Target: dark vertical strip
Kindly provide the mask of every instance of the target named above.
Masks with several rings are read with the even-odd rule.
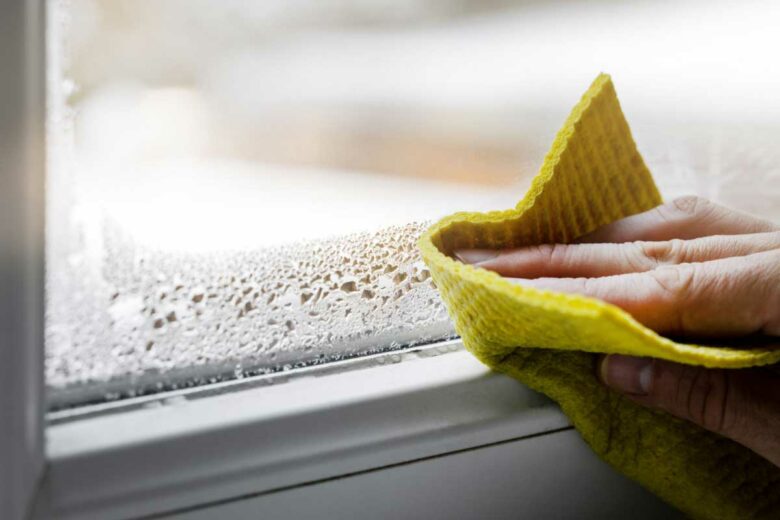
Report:
[[[43,466],[43,375],[44,257],[45,71],[45,3],[41,0],[4,0],[0,5],[0,518],[14,520],[27,517]]]

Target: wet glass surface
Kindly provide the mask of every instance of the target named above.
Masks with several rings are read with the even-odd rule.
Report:
[[[765,67],[768,49],[777,48],[778,7],[772,2],[718,3],[685,2],[659,7],[655,1],[626,6],[618,2],[433,2],[421,4],[342,2],[341,9],[324,9],[319,2],[261,2],[83,0],[50,2],[49,155],[47,245],[47,379],[52,405],[59,407],[269,372],[427,343],[453,336],[453,329],[414,245],[425,223],[456,210],[510,208],[522,196],[567,112],[599,70],[611,73],[640,148],[666,197],[694,193],[780,221],[780,71]]]

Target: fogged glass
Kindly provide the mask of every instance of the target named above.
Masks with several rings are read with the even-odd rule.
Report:
[[[611,72],[640,147],[666,196],[693,192],[776,219],[780,217],[780,152],[776,146],[780,117],[780,69],[765,66],[777,42],[778,6],[773,2],[686,2],[674,3],[475,1],[388,2],[384,1],[60,0],[49,3],[49,109],[47,379],[53,406],[58,407],[284,369],[427,343],[454,336],[454,331],[414,243],[427,222],[453,211],[507,208],[519,201],[570,107],[599,71]]]

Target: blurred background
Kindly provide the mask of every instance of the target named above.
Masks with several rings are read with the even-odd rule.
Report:
[[[52,0],[50,51],[51,170],[49,187],[50,287],[49,382],[55,387],[197,365],[207,366],[222,358],[254,367],[278,364],[268,357],[279,345],[270,340],[261,347],[225,347],[204,360],[202,344],[227,344],[216,332],[198,325],[186,344],[162,340],[148,301],[161,281],[172,277],[161,265],[141,267],[137,260],[152,251],[163,256],[256,251],[367,232],[350,243],[364,243],[375,230],[429,221],[452,211],[509,208],[521,198],[565,116],[599,72],[610,72],[638,144],[666,197],[692,192],[771,218],[780,219],[780,35],[780,3],[774,1],[568,0],[262,0]],[[453,333],[441,308],[424,322],[438,324],[429,339]],[[393,327],[396,313],[366,325],[363,340]],[[418,306],[436,295],[423,281],[406,289]],[[129,292],[144,300],[112,310],[114,294]],[[288,340],[289,359],[306,359],[303,341]],[[413,278],[424,270],[411,253],[396,263],[415,266],[408,274]],[[360,290],[383,293],[379,278],[367,278]],[[122,328],[116,324],[140,312],[142,325]],[[177,264],[207,265],[202,256],[191,256]],[[113,346],[133,344],[121,362]],[[411,249],[420,227],[411,227],[405,237]],[[74,297],[87,312],[73,316]],[[206,284],[202,270],[188,284]],[[383,305],[413,305],[393,297]],[[352,340],[343,340],[335,350],[346,352]],[[335,325],[316,325],[320,332],[333,332]],[[251,268],[261,257],[242,262]],[[124,254],[136,260],[116,263]]]
[[[77,110],[76,143],[84,165],[97,170],[93,182],[110,178],[113,211],[142,238],[172,247],[247,247],[248,237],[224,232],[233,220],[258,217],[255,206],[266,206],[270,217],[299,203],[325,218],[314,223],[290,212],[285,227],[263,233],[262,243],[346,232],[431,216],[447,210],[441,199],[458,197],[452,207],[511,205],[522,193],[522,179],[533,174],[565,114],[600,70],[613,74],[623,105],[642,145],[655,146],[653,133],[669,136],[664,146],[676,147],[678,125],[705,124],[689,131],[697,139],[729,139],[715,125],[780,122],[780,69],[777,65],[779,4],[769,1],[722,2],[679,1],[377,0],[291,1],[137,0],[79,0],[70,4],[71,23],[66,34],[69,79],[73,81],[68,101]],[[189,221],[198,233],[156,231],[163,216],[174,225]],[[676,150],[700,176],[715,173],[682,150]],[[236,178],[263,175],[262,198],[245,194],[257,186]],[[138,220],[138,203],[147,206],[148,218]],[[212,175],[230,178],[214,188]]]

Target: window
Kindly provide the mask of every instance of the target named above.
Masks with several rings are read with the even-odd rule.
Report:
[[[397,20],[390,5],[346,4],[342,13],[324,16],[318,3],[203,2],[98,0],[54,4],[51,63],[59,66],[51,82],[52,134],[48,260],[47,382],[54,408],[309,365],[451,338],[455,334],[414,244],[427,221],[461,208],[483,209],[513,204],[532,170],[524,167],[540,157],[527,152],[538,143],[516,146],[511,132],[483,122],[496,117],[496,107],[463,109],[430,98],[431,86],[415,81],[399,92],[406,64],[414,54],[414,34],[407,36],[403,25],[419,17],[428,24],[453,18],[448,8],[412,8]]]
[[[261,2],[93,0],[52,3],[50,60],[51,154],[49,182],[47,376],[52,406],[57,407],[276,371],[445,339],[455,334],[414,245],[427,221],[455,210],[509,207],[519,198],[565,113],[589,78],[603,68],[613,73],[641,145],[666,192],[693,190],[738,203],[740,186],[727,167],[734,152],[721,145],[735,130],[721,123],[731,116],[766,118],[776,77],[745,49],[763,42],[725,39],[718,51],[739,60],[740,69],[724,83],[712,85],[723,72],[704,63],[694,44],[721,32],[721,16],[734,31],[756,22],[752,10],[725,6],[707,13],[712,23],[691,28],[679,21],[700,8],[694,3],[669,12],[651,7],[517,5],[505,12],[490,3],[463,9],[447,2],[399,6],[385,3],[343,2],[337,11],[318,2]],[[598,33],[607,16],[625,18],[622,30]],[[739,82],[749,79],[766,86],[742,97]],[[686,126],[674,123],[679,104],[686,105]],[[612,45],[613,40],[635,42],[631,51]],[[776,210],[772,200],[750,209]],[[676,38],[659,41],[659,27]]]
[[[0,6],[0,152],[0,331],[4,333],[0,364],[0,516],[19,517],[29,504],[47,504],[54,517],[151,515],[344,475],[567,428],[566,419],[545,399],[485,371],[452,341],[454,332],[413,243],[428,221],[453,211],[509,207],[520,198],[572,103],[599,70],[613,74],[637,141],[666,197],[694,192],[773,219],[780,218],[777,135],[780,116],[780,72],[766,66],[778,44],[779,7],[772,1],[659,3],[482,1],[438,0],[429,2],[145,0],[12,0]],[[49,403],[43,404],[43,229],[43,158],[48,160],[46,179],[46,267],[45,382]],[[87,404],[159,392],[158,400],[128,400],[117,414]],[[163,391],[195,386],[203,389],[198,400]],[[242,387],[246,392],[226,392],[234,380],[265,374]],[[266,388],[251,387],[287,378],[298,382]],[[48,140],[43,146],[44,106]]]

